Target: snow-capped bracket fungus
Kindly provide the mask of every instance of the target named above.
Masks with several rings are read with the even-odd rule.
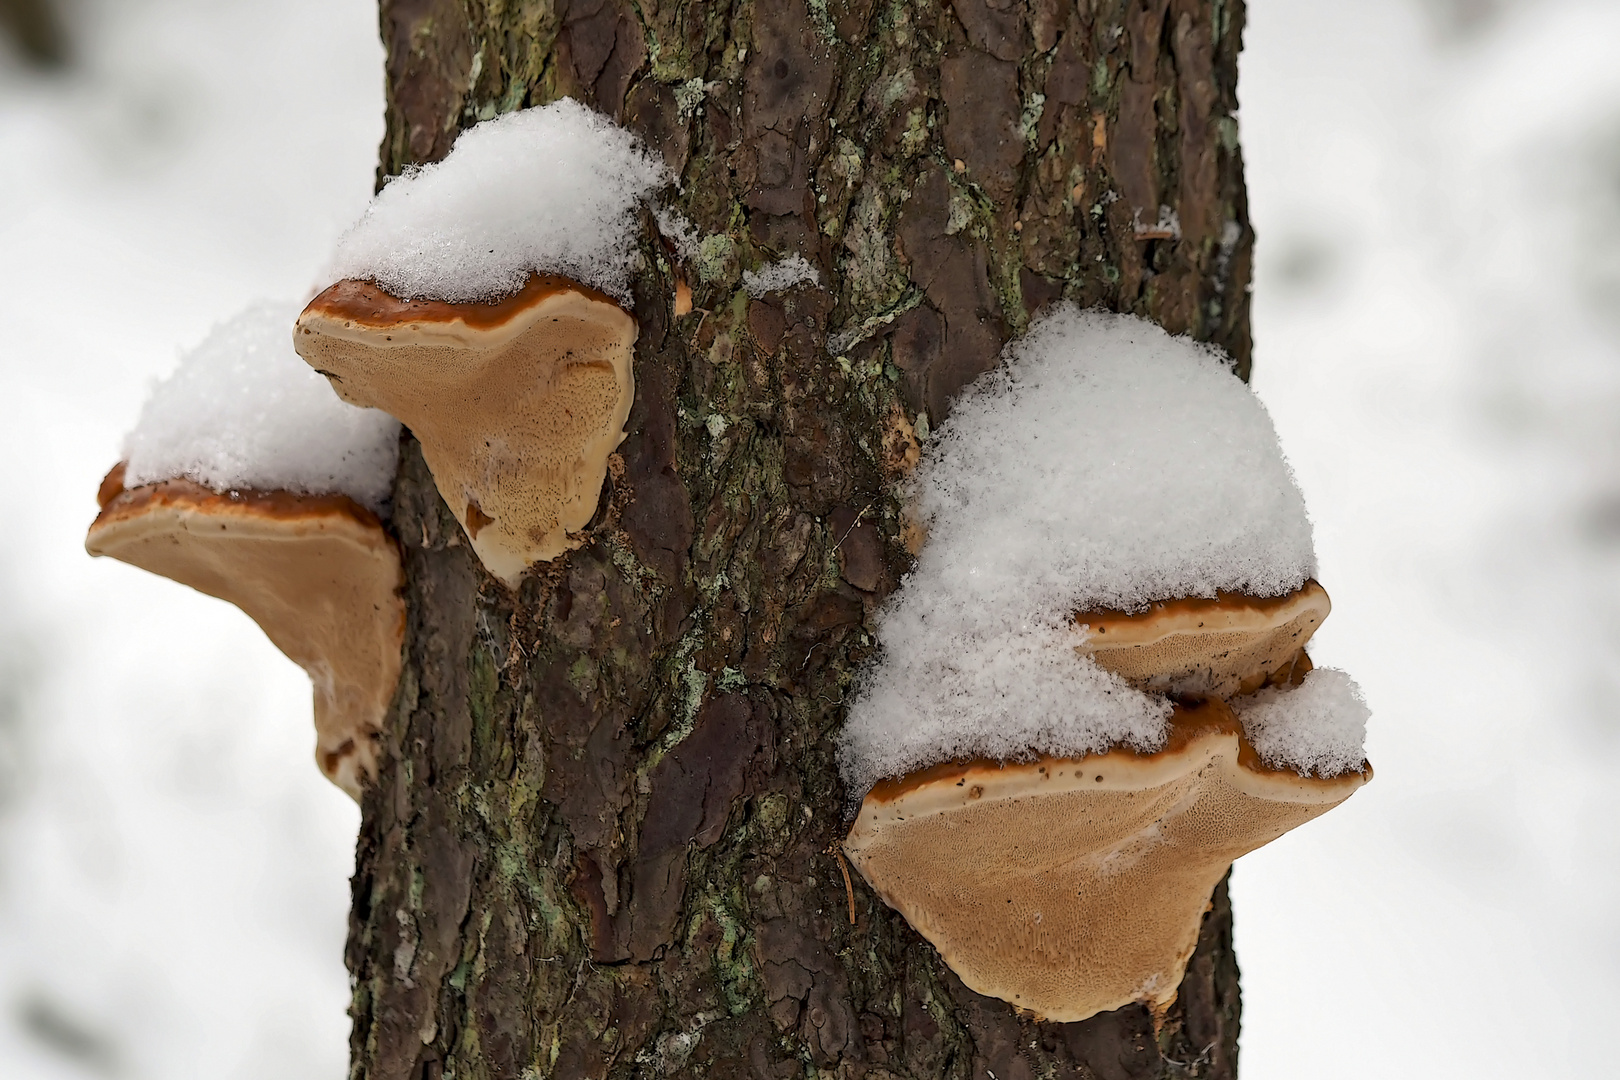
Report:
[[[464,133],[445,160],[390,182],[339,245],[332,273],[337,282],[316,297],[296,322],[295,347],[346,401],[385,410],[405,423],[418,440],[437,486],[489,572],[514,587],[529,568],[575,547],[597,508],[612,453],[622,440],[634,393],[633,349],[639,328],[625,308],[639,205],[669,177],[626,130],[567,99],[484,122]]]
[[[578,544],[575,534],[594,516],[611,454],[621,442],[633,397],[632,361],[636,322],[607,296],[566,279],[536,276],[519,292],[496,303],[400,300],[367,281],[342,280],[312,301],[296,323],[300,354],[351,404],[380,408],[403,421],[417,438],[440,493],[463,526],[476,553],[490,572],[513,587],[532,564],[553,558]]]
[[[1313,580],[1296,590],[1280,597],[1256,597],[1233,593],[1155,602],[1141,612],[1096,611],[1074,617],[1086,636],[1080,651],[1092,657],[1099,667],[1117,674],[1139,689],[1186,696],[1223,698],[1250,693],[1289,674],[1304,658],[1303,647],[1330,611],[1330,600],[1322,586]]]
[[[840,739],[840,766],[850,792],[864,796],[845,847],[864,878],[928,940],[968,986],[1048,1019],[1072,1021],[1137,1001],[1159,1010],[1174,999],[1213,889],[1234,859],[1338,804],[1371,776],[1361,751],[1367,711],[1353,683],[1340,672],[1313,670],[1302,646],[1327,613],[1303,502],[1264,408],[1218,353],[1139,320],[1058,306],[1008,348],[1004,363],[961,396],[911,481],[911,510],[928,533],[915,569],[878,614],[879,659],[862,677]]]
[[[110,556],[232,603],[255,621],[278,648],[311,676],[318,765],[328,778],[358,800],[363,784],[375,777],[379,734],[399,676],[405,620],[401,556],[379,520],[397,463],[398,423],[380,412],[354,409],[341,402],[289,349],[284,330],[297,308],[265,306],[250,310],[216,330],[151,397],[125,447],[127,460],[108,473],[97,498],[102,507],[85,540],[89,554]]]

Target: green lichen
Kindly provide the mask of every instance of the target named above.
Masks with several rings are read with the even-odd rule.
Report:
[[[1020,129],[1027,148],[1031,153],[1038,149],[1037,137],[1039,124],[1043,115],[1046,96],[1040,93],[1032,93],[1025,102],[1020,118]]]
[[[701,77],[694,77],[679,84],[674,91],[680,118],[684,120],[690,118],[701,105],[707,92],[707,85]]]
[[[576,692],[583,698],[587,698],[595,691],[597,684],[597,661],[588,654],[582,654],[573,661],[568,670],[568,680]]]
[[[917,86],[915,75],[910,67],[903,67],[887,78],[882,85],[879,95],[879,101],[882,109],[885,113],[892,109],[897,103],[910,97],[916,92]]]
[[[700,241],[694,262],[700,279],[703,283],[734,282],[739,272],[736,245],[729,235],[721,233],[707,236]]]
[[[932,139],[932,116],[919,106],[908,111],[905,129],[901,137],[900,150],[905,157],[916,156]]]
[[[815,28],[822,42],[826,45],[834,47],[841,45],[836,29],[828,9],[828,0],[807,0],[812,24]]]

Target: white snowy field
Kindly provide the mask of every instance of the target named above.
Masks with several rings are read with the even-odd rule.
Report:
[[[1252,0],[1242,79],[1242,129],[1257,230],[1256,377],[1311,505],[1325,582],[1337,604],[1313,655],[1357,677],[1374,707],[1369,750],[1378,779],[1342,808],[1241,862],[1233,879],[1245,997],[1243,1051],[1246,1080],[1359,1077],[1568,1077],[1612,1070],[1600,1030],[1620,1005],[1620,705],[1620,456],[1620,25],[1620,4],[1586,0]],[[371,0],[81,0],[72,6],[79,64],[46,77],[0,55],[0,504],[9,507],[0,534],[0,1075],[22,1079],[343,1076],[347,989],[341,956],[356,809],[313,767],[308,682],[233,608],[81,551],[98,481],[138,412],[146,386],[213,325],[258,296],[298,300],[370,193],[382,104],[381,54]]]

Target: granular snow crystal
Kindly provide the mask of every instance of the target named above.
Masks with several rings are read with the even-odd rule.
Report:
[[[1275,769],[1290,769],[1304,776],[1331,777],[1362,769],[1367,721],[1370,713],[1358,686],[1345,671],[1323,668],[1310,671],[1298,687],[1269,689],[1232,701],[1247,738],[1265,764]]]
[[[215,490],[285,490],[300,494],[344,494],[375,510],[383,509],[397,467],[399,422],[378,410],[357,408],[339,399],[325,378],[311,369],[294,351],[291,332],[299,312],[298,305],[258,303],[216,328],[182,360],[175,373],[154,388],[124,446],[127,488],[181,477]]]
[[[1263,406],[1217,352],[1138,319],[1060,305],[1007,348],[1004,364],[966,390],[930,444],[908,493],[928,537],[916,567],[877,616],[881,658],[863,679],[852,701],[840,748],[841,767],[851,791],[946,760],[1078,756],[1121,744],[1145,751],[1161,747],[1171,706],[1164,698],[1143,694],[1074,651],[1083,640],[1071,617],[1088,609],[1140,610],[1153,601],[1230,591],[1270,598],[1298,589],[1316,570],[1305,506]]]
[[[332,277],[371,280],[402,299],[428,298],[456,302],[492,299],[519,290],[532,272],[563,275],[625,300],[636,253],[634,241],[637,205],[672,178],[662,161],[649,153],[632,134],[577,101],[562,99],[548,105],[511,113],[481,123],[462,133],[444,161],[412,170],[386,184],[357,224],[340,240],[331,269]]]
[[[796,254],[765,265],[758,270],[745,270],[742,275],[742,281],[746,292],[752,297],[762,297],[772,292],[784,291],[802,284],[820,285],[819,271],[801,255]]]

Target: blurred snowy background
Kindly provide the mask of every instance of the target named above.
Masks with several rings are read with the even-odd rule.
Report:
[[[1258,246],[1255,384],[1271,408],[1314,513],[1325,581],[1337,606],[1312,652],[1356,674],[1375,708],[1370,745],[1378,781],[1334,813],[1240,862],[1233,881],[1245,999],[1245,1079],[1598,1076],[1615,1068],[1605,1028],[1620,1007],[1620,210],[1620,3],[1573,0],[1252,0],[1239,96]],[[312,767],[308,681],[235,609],[81,550],[96,487],[154,379],[213,324],[256,297],[301,298],[337,235],[368,199],[381,127],[382,64],[371,0],[73,0],[64,7],[65,66],[40,67],[0,40],[0,504],[9,508],[0,535],[0,1076],[23,1079],[344,1076],[347,990],[341,957],[356,809]]]

